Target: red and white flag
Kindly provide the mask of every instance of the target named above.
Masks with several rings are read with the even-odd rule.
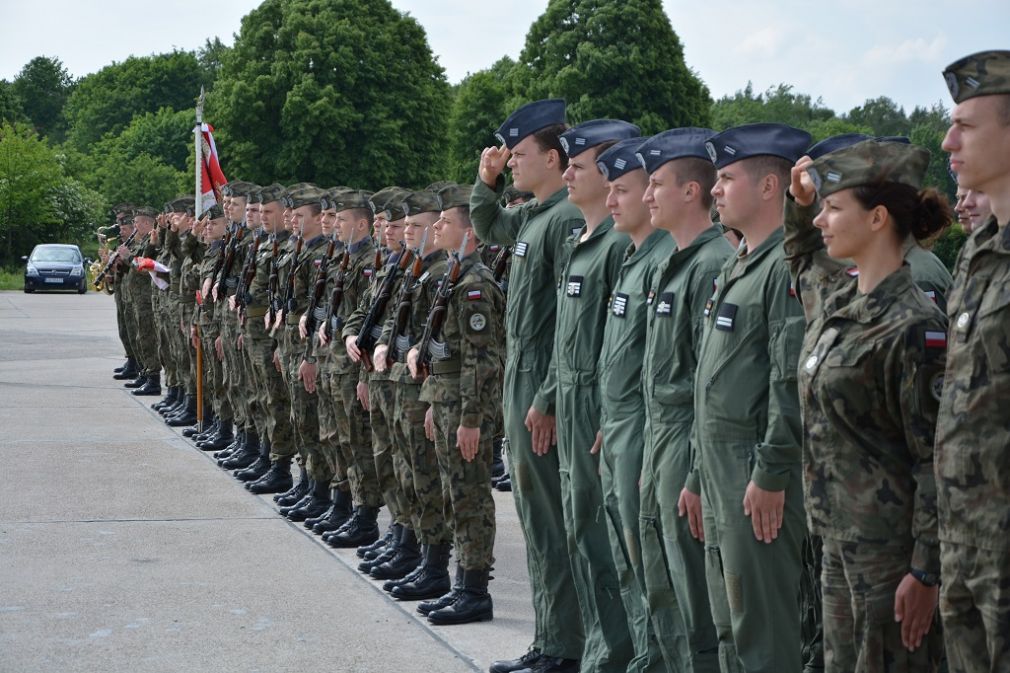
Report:
[[[215,205],[221,202],[221,189],[228,181],[221,168],[217,149],[213,136],[213,127],[206,123],[201,123],[202,141],[201,174],[202,190],[201,208],[203,212],[199,213],[198,217]]]

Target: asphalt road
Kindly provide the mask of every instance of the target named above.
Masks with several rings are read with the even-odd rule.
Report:
[[[271,496],[253,496],[149,409],[152,398],[133,398],[110,374],[122,361],[112,298],[95,292],[83,296],[0,293],[0,606],[0,672],[295,672],[318,671],[435,672],[486,670],[491,659],[522,654],[532,637],[533,625],[523,543],[510,493],[495,493],[498,516],[493,622],[434,628],[413,613],[415,604],[394,602],[373,582],[356,571],[353,551],[333,551],[300,526],[277,516]]]

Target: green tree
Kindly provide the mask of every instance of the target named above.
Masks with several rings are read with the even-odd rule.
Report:
[[[57,213],[50,197],[61,184],[62,170],[55,152],[31,127],[20,123],[13,125],[5,121],[0,128],[0,232],[4,241],[0,262],[10,265],[19,255],[26,254],[35,243],[45,239],[49,229],[58,224]]]
[[[221,66],[226,54],[230,51],[230,48],[221,41],[216,35],[213,39],[206,39],[204,46],[197,50],[197,58],[201,67],[205,74],[206,85],[208,89],[217,78],[220,72]]]
[[[932,252],[940,258],[949,270],[953,271],[955,261],[960,250],[963,246],[967,238],[967,234],[958,222],[954,222],[932,245]]]
[[[720,130],[744,124],[763,122],[779,122],[810,131],[816,129],[825,136],[850,131],[852,127],[839,122],[833,110],[826,108],[820,98],[813,100],[810,95],[793,92],[793,86],[782,83],[762,93],[755,94],[749,81],[747,86],[732,96],[725,96],[712,105],[712,122],[715,129]]]
[[[97,226],[104,223],[104,215],[107,209],[107,203],[99,193],[88,188],[75,179],[66,178],[51,191],[50,197],[57,223],[52,230],[57,240],[63,241],[90,242]]]
[[[217,129],[223,167],[228,176],[260,182],[306,180],[323,185],[345,184],[374,189],[390,184],[418,186],[443,177],[449,92],[443,70],[434,59],[418,21],[395,10],[387,0],[267,0],[244,17],[233,49],[224,56],[219,79],[208,96],[206,117]]]
[[[12,124],[21,121],[25,121],[25,117],[23,111],[20,100],[14,90],[12,83],[4,79],[0,81],[0,122],[8,122]]]
[[[516,63],[505,56],[489,68],[469,75],[460,82],[456,89],[449,117],[447,147],[447,178],[468,185],[475,179],[482,149],[498,143],[493,132],[508,114],[507,103],[508,94],[505,79]]]
[[[622,118],[638,124],[647,135],[669,128],[690,125],[708,125],[711,101],[707,88],[685,63],[682,46],[659,0],[550,0],[545,11],[531,26],[517,64],[510,76],[511,93],[510,108],[530,100],[560,96],[568,102],[568,118],[574,123],[602,117]]]
[[[23,111],[40,135],[54,141],[62,140],[65,128],[63,111],[74,85],[72,78],[59,59],[45,56],[38,56],[29,61],[14,79],[12,86],[13,91],[20,100]]]
[[[872,135],[881,136],[908,135],[910,126],[903,108],[887,97],[882,96],[877,98],[867,100],[863,105],[852,109],[846,116],[849,122],[869,128]]]
[[[108,133],[118,134],[126,128],[135,116],[155,112],[164,106],[174,110],[193,109],[201,86],[209,83],[206,72],[192,52],[176,51],[170,53],[141,57],[130,57],[121,63],[115,63],[81,79],[67,102],[65,113],[68,123],[68,140],[79,149],[86,150]]]

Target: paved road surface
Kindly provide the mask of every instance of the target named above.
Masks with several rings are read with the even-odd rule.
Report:
[[[524,549],[510,493],[495,493],[498,515],[495,580],[491,583],[496,619],[484,624],[433,628],[413,614],[414,603],[399,604],[354,569],[353,551],[333,551],[299,526],[277,516],[270,496],[252,496],[148,408],[152,398],[133,398],[110,375],[121,362],[112,298],[95,292],[83,296],[0,293],[0,608],[0,672],[20,673],[333,672],[458,672],[486,669],[490,659],[521,654],[529,643],[533,628]]]

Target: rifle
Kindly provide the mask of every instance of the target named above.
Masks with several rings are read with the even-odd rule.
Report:
[[[233,236],[233,230],[230,229],[226,231],[220,256],[217,258],[209,276],[209,284],[204,283],[204,287],[208,288],[207,295],[211,294],[214,286],[217,282],[217,279],[224,263],[226,252],[231,243]]]
[[[284,300],[280,308],[279,316],[281,320],[285,319],[288,313],[292,311],[295,305],[294,290],[295,274],[303,247],[304,239],[299,233],[296,237],[295,249],[291,258],[291,267],[288,273]],[[270,328],[272,337],[277,327]]]
[[[275,233],[271,234],[272,246],[272,251],[267,291],[269,323],[272,325],[276,317],[277,307],[277,299],[279,278],[278,274],[277,259],[279,251],[279,242]]]
[[[402,241],[400,255],[397,266],[390,271],[383,280],[365,316],[361,327],[354,343],[360,350],[362,363],[367,371],[372,371],[375,367],[371,361],[370,354],[376,343],[376,337],[372,334],[385,310],[392,293],[392,287],[398,271],[404,271],[411,260]]]
[[[459,249],[450,257],[449,264],[435,295],[418,348],[417,370],[422,376],[418,379],[423,381],[430,373],[432,342],[440,335],[446,316],[448,303],[453,288],[458,281],[462,267],[462,259],[469,237],[469,231],[464,236]]]
[[[238,312],[240,326],[245,324],[245,311],[247,304],[246,296],[248,288],[255,278],[256,268],[256,260],[259,248],[264,236],[262,231],[255,237],[248,255],[244,261],[242,270],[240,274],[235,296],[235,301]]]
[[[248,228],[244,225],[240,224],[236,233],[232,238],[226,252],[221,269],[221,277],[227,284],[227,280],[230,276],[236,254],[237,248]]]
[[[118,260],[118,249],[110,254],[106,265],[95,279],[93,283],[96,289],[100,288],[102,282],[112,269]],[[138,233],[136,228],[122,244],[125,247],[129,247],[132,243]]]
[[[326,336],[328,340],[332,338],[334,326],[334,315],[339,309],[342,303],[345,290],[346,273],[350,260],[350,255],[351,237],[349,236],[344,248],[344,251],[337,277],[335,278],[334,287],[327,308],[323,323]]]
[[[426,229],[420,245],[414,252],[414,259],[409,276],[405,274],[399,290],[389,351],[387,355],[387,365],[391,367],[392,363],[399,359],[400,354],[405,356],[410,346],[409,336],[406,332],[410,315],[410,310],[412,303],[412,294],[422,270],[423,260],[422,254],[425,247],[428,233]]]
[[[508,269],[508,262],[512,254],[512,246],[503,246],[496,256],[493,263],[493,274],[494,280],[505,293],[507,286],[507,282],[506,273]]]
[[[320,263],[313,286],[308,307],[305,313],[307,342],[306,349],[306,355],[308,355],[312,345],[314,333],[318,325],[317,311],[325,289],[329,263],[334,255],[336,247],[337,238],[334,234],[329,240],[326,252]],[[341,296],[343,292],[344,276],[349,260],[349,248],[345,246],[339,271],[334,283],[335,289],[339,286]]]

